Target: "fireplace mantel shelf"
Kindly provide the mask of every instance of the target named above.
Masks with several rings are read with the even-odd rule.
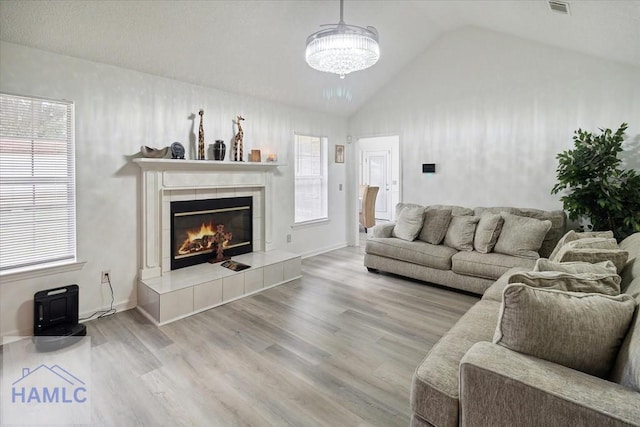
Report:
[[[236,162],[226,161],[204,160],[189,160],[167,159],[145,158],[136,158],[132,161],[137,164],[140,168],[150,170],[207,170],[214,171],[245,170],[264,171],[274,169],[280,166],[286,166],[285,164],[273,162]]]

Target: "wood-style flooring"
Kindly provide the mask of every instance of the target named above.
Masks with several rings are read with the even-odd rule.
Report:
[[[388,275],[369,273],[363,265],[362,248],[349,247],[306,259],[303,263],[303,278],[158,328],[134,309],[88,323],[88,334],[92,336],[92,380],[94,424],[114,426],[285,426],[408,426],[410,419],[409,397],[412,373],[430,348],[478,299],[473,296]]]

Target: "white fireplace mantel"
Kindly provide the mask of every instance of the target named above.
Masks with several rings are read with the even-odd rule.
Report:
[[[258,235],[253,238],[258,243],[253,249],[265,251],[270,250],[272,241],[271,184],[273,172],[282,164],[260,162],[230,162],[206,160],[190,160],[137,158],[132,161],[142,169],[140,190],[141,210],[141,254],[139,280],[146,280],[161,276],[170,270],[169,255],[170,202],[176,200],[185,200],[248,194],[254,196],[254,229]]]

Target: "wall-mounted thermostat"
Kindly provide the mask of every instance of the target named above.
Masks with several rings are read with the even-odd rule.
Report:
[[[426,164],[422,164],[422,172],[425,173],[435,173],[436,171],[436,167],[435,163],[430,163]]]

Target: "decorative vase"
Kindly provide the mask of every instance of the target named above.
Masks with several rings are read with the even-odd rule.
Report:
[[[214,144],[213,145],[213,150],[214,160],[224,160],[225,155],[226,151],[226,146],[223,140],[216,140]]]

